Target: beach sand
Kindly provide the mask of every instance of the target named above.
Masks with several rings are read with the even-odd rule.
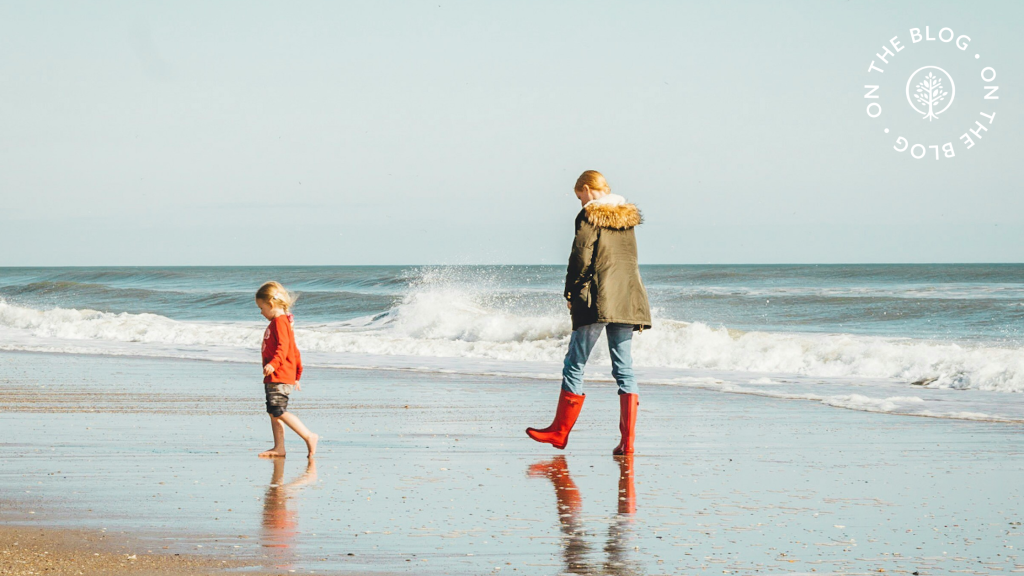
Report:
[[[147,543],[134,541],[128,534],[54,528],[47,528],[0,526],[0,574],[7,576],[23,576],[39,574],[60,575],[77,575],[82,574],[112,576],[135,574],[147,574],[155,576],[203,575],[222,574],[245,563],[192,555],[167,554],[147,549]]]
[[[2,352],[0,365],[4,435],[0,468],[0,521],[7,530],[44,530],[43,550],[66,534],[128,533],[134,549],[193,557],[206,569],[222,561],[272,573],[558,574],[799,573],[980,573],[1024,571],[1021,505],[1024,470],[1020,425],[908,417],[841,410],[813,402],[774,399],[668,386],[642,388],[636,457],[625,461],[609,455],[617,440],[617,402],[612,385],[590,384],[582,416],[564,453],[526,439],[523,428],[550,423],[558,388],[557,381],[419,373],[309,368],[291,407],[322,438],[314,467],[308,465],[301,440],[289,431],[289,458],[279,463],[255,457],[271,443],[257,365],[115,357]]]

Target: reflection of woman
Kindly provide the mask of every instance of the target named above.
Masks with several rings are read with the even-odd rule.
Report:
[[[633,539],[632,528],[636,506],[634,479],[633,456],[625,456],[616,459],[619,466],[618,497],[618,514],[609,526],[607,542],[604,549],[607,557],[604,573],[624,576],[638,574],[642,574],[643,570],[637,561],[629,559],[630,544]]]
[[[566,572],[572,574],[592,574],[591,568],[587,563],[587,557],[590,553],[589,546],[585,539],[579,516],[582,506],[581,496],[575,483],[570,476],[565,456],[557,456],[548,461],[536,463],[529,468],[528,475],[532,477],[546,477],[551,481],[555,489],[557,507],[561,531],[565,536],[563,548],[563,555],[566,566]]]
[[[297,521],[295,511],[288,508],[288,501],[298,488],[316,481],[317,477],[315,458],[309,458],[305,471],[296,479],[286,484],[281,484],[284,475],[285,459],[274,459],[272,478],[265,495],[262,519],[262,547],[276,549],[272,559],[276,568],[284,568],[291,563],[291,550],[297,531]]]
[[[584,367],[601,333],[606,333],[612,365],[612,373],[617,383],[620,403],[620,442],[612,454],[632,454],[634,450],[634,433],[638,404],[638,390],[632,367],[631,342],[633,331],[651,328],[648,297],[639,272],[634,228],[641,223],[641,214],[634,204],[627,203],[623,197],[612,193],[604,177],[599,172],[587,170],[576,181],[575,192],[583,207],[575,221],[575,237],[567,271],[564,294],[571,313],[573,329],[563,367],[561,389],[553,423],[544,429],[528,428],[526,434],[533,439],[563,450],[584,403],[583,381]]]
[[[632,536],[633,515],[636,508],[633,467],[633,460],[631,456],[617,458],[619,468],[617,516],[609,526],[608,537],[604,547],[608,559],[601,568],[590,562],[591,548],[585,537],[586,532],[581,519],[582,499],[581,494],[571,476],[564,456],[558,456],[550,460],[531,465],[527,473],[531,477],[547,477],[555,489],[560,528],[565,537],[562,549],[567,574],[605,574],[615,576],[630,576],[643,573],[642,568],[628,558]]]

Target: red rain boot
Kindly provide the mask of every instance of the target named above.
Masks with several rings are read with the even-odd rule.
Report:
[[[638,407],[638,394],[619,394],[620,406],[620,427],[621,439],[619,444],[613,451],[613,455],[630,455],[634,453],[635,426],[637,417]]]
[[[585,395],[577,395],[561,390],[554,420],[549,427],[542,429],[529,428],[525,431],[529,437],[539,442],[549,443],[558,449],[564,449],[567,443],[569,434],[575,424],[583,405]]]

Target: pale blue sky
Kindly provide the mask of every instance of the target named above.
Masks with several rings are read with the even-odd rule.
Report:
[[[1024,2],[447,2],[153,2],[42,3],[6,1],[0,5],[0,214],[1,265],[565,263],[578,205],[570,190],[583,169],[601,169],[616,191],[639,204],[647,220],[638,233],[643,263],[910,262],[1024,262],[1024,213],[1020,84],[1024,68]],[[970,51],[998,70],[998,118],[980,145],[950,161],[914,160],[891,150],[891,139],[863,114],[867,64],[889,38],[926,25],[972,36]],[[968,110],[966,78],[957,101]]]

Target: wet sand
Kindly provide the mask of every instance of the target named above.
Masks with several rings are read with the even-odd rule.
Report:
[[[263,410],[258,365],[4,352],[0,356],[0,413],[9,431],[1,442],[0,520],[6,528],[126,531],[151,549],[285,573],[545,574],[810,573],[980,573],[1024,571],[1021,521],[1024,457],[1020,425],[905,417],[840,410],[818,404],[651,385],[643,388],[636,457],[616,460],[609,453],[617,441],[617,400],[609,384],[591,384],[581,419],[565,452],[528,441],[522,429],[551,421],[557,382],[404,372],[310,369],[290,408],[322,437],[316,463],[308,466],[301,441],[289,431],[289,457],[281,463],[255,457],[270,445],[270,428]]]
[[[192,555],[155,552],[126,534],[66,529],[0,526],[0,574],[7,576],[22,576],[38,574],[59,575],[78,575],[82,574],[110,576],[145,574],[156,576],[181,576],[222,574],[227,570],[245,567],[244,563]]]

